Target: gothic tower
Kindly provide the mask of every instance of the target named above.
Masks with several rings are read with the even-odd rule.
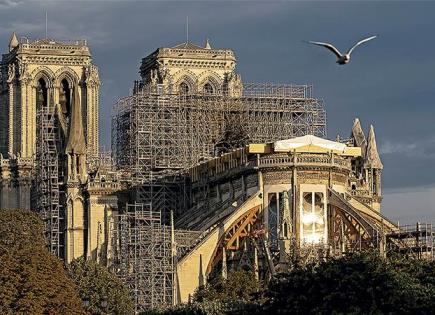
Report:
[[[46,236],[51,252],[67,261],[89,254],[88,221],[91,217],[91,207],[86,200],[89,168],[88,164],[98,153],[98,109],[100,80],[97,67],[93,65],[90,50],[85,41],[62,42],[49,39],[31,41],[26,38],[19,40],[14,32],[9,43],[9,53],[3,54],[0,66],[0,162],[1,168],[0,185],[0,208],[24,208],[38,211],[44,220]]]
[[[87,154],[96,154],[98,150],[98,123],[99,81],[98,70],[92,63],[91,53],[85,41],[60,42],[48,39],[32,41],[24,38],[19,42],[14,32],[9,43],[9,52],[2,55],[1,67],[0,94],[0,116],[2,120],[0,126],[0,152],[4,157],[13,155],[25,158],[33,158],[36,152],[37,108],[38,102],[51,102],[62,105],[62,113],[68,121],[69,108],[70,94],[74,87],[77,87],[83,108],[83,123],[87,149]]]
[[[371,194],[372,200],[372,207],[376,210],[380,211],[381,201],[382,201],[381,180],[383,165],[380,158],[377,148],[374,128],[371,124],[368,136],[366,149],[365,156],[364,168],[366,173],[366,178],[369,186],[369,190]]]
[[[211,94],[215,95],[224,94],[228,94],[232,96],[240,96],[242,92],[242,83],[240,75],[235,73],[236,59],[233,51],[229,49],[217,49],[213,48],[208,40],[203,47],[199,46],[189,42],[179,44],[170,48],[160,48],[149,55],[142,59],[140,70],[141,79],[140,86],[148,86],[152,89],[164,89],[166,93],[183,94]]]

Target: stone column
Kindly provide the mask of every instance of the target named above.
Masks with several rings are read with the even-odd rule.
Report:
[[[8,92],[9,92],[8,96],[9,106],[9,119],[8,138],[8,153],[14,153],[14,88],[12,83],[9,83],[9,88]]]
[[[85,134],[87,146],[88,160],[93,154],[93,118],[93,87],[91,82],[87,82],[86,85],[86,101],[82,106],[84,115],[85,114],[86,114],[86,118],[84,126],[85,126]]]
[[[30,94],[28,98],[30,99],[29,104],[29,133],[30,151],[29,153],[32,157],[36,152],[36,124],[37,120],[36,115],[37,115],[36,102],[36,87],[33,83],[31,86],[30,84]]]
[[[29,144],[28,133],[29,128],[28,121],[28,109],[27,96],[26,89],[27,91],[27,86],[24,81],[20,80],[19,83],[20,94],[20,98],[17,103],[21,104],[20,112],[21,110],[21,117],[20,122],[15,122],[20,124],[21,128],[20,132],[20,136],[21,140],[18,149],[21,154],[21,157],[29,157],[28,142]]]

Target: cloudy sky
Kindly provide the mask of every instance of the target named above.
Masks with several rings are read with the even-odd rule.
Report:
[[[20,36],[39,39],[45,35],[45,11],[48,11],[48,36],[57,39],[87,39],[93,53],[94,61],[99,67],[102,82],[101,95],[101,141],[107,148],[110,144],[110,110],[117,99],[128,94],[134,80],[138,78],[140,59],[158,47],[169,46],[186,41],[185,22],[189,15],[189,38],[194,43],[203,44],[208,36],[214,47],[234,49],[238,60],[238,70],[246,82],[263,82],[313,84],[315,95],[325,101],[328,117],[328,134],[333,140],[337,134],[348,137],[354,117],[359,117],[365,129],[374,124],[384,166],[383,186],[384,196],[384,213],[394,220],[404,222],[435,220],[435,17],[435,2],[310,2],[251,2],[245,1],[203,2],[87,1],[61,1],[37,2],[14,0],[0,0],[0,43],[5,53],[10,35],[14,30]],[[351,63],[346,66],[336,66],[333,54],[324,49],[306,44],[302,40],[330,41],[342,50],[347,50],[358,38],[379,33],[379,38],[356,50]]]

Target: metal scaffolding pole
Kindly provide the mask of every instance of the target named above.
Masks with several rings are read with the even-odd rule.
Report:
[[[118,255],[119,259],[120,275],[129,287],[133,295],[137,313],[148,308],[153,308],[164,305],[172,305],[173,297],[173,274],[174,270],[171,243],[171,236],[167,226],[161,224],[161,211],[153,211],[150,204],[127,204],[127,208],[125,213],[119,216],[118,221],[117,237],[119,249]]]
[[[59,145],[58,126],[55,117],[54,107],[50,106],[42,106],[37,113],[36,179],[36,188],[37,194],[36,203],[36,207],[44,222],[46,238],[50,250],[53,254],[62,259],[64,258],[64,231],[64,208],[61,199],[61,187],[59,161]]]

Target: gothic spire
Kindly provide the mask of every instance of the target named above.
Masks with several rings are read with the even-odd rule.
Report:
[[[73,89],[73,95],[72,110],[71,119],[69,127],[68,140],[66,148],[66,153],[82,154],[86,154],[86,144],[84,135],[84,131],[82,119],[82,114],[80,98],[77,85]]]
[[[380,158],[377,148],[375,136],[375,133],[373,125],[372,126],[371,124],[367,142],[367,147],[365,156],[365,160],[364,164],[365,168],[382,169],[383,169],[383,165]]]
[[[363,131],[360,122],[359,118],[355,118],[353,124],[352,128],[351,137],[354,141],[356,147],[361,147],[362,152],[362,156],[365,156],[366,146],[367,148],[367,143],[364,132]]]
[[[19,44],[19,41],[18,40],[15,32],[13,32],[13,34],[11,36],[9,44],[9,51],[11,51],[16,48]]]
[[[203,48],[208,49],[212,49],[211,45],[208,38],[207,37],[205,47]]]

